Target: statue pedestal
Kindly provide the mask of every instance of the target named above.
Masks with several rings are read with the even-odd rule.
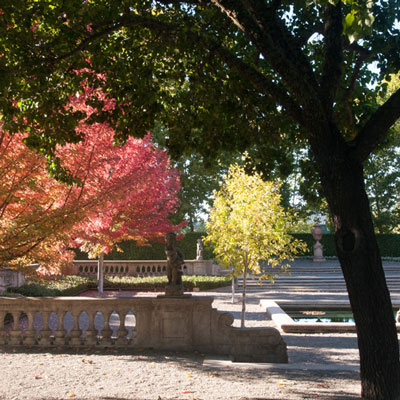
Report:
[[[184,289],[183,285],[167,285],[165,288],[165,295],[162,296],[164,297],[182,297],[184,294]]]
[[[323,255],[323,246],[318,240],[314,247],[313,246],[314,254],[313,261],[316,262],[322,262],[326,261],[326,260]]]
[[[313,261],[316,262],[322,262],[326,261],[323,255],[323,245],[319,242],[322,238],[323,233],[323,229],[321,227],[317,222],[311,230],[312,235],[314,239],[316,242],[314,246],[313,247],[314,254]]]

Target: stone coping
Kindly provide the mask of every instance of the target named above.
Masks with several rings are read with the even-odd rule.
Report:
[[[266,299],[260,301],[260,306],[264,308],[267,314],[276,324],[280,330],[286,333],[351,333],[356,332],[356,327],[354,323],[301,323],[295,322],[274,300],[264,300]],[[304,303],[300,304],[292,305],[291,309],[305,309],[309,308],[316,309],[349,309],[349,307],[341,307],[331,303],[328,308],[327,304],[317,305],[314,303]],[[400,331],[400,325],[398,322],[396,325],[398,333]]]

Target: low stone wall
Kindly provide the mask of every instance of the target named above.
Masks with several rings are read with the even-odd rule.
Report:
[[[149,348],[164,350],[198,351],[203,353],[229,355],[236,361],[284,363],[288,362],[286,345],[277,329],[271,328],[232,328],[233,318],[232,314],[219,312],[211,306],[213,298],[192,296],[181,298],[155,297],[133,298],[84,298],[70,297],[48,298],[0,298],[0,344],[10,346],[33,346],[42,347],[55,346],[64,348],[85,346],[94,347]]]
[[[150,276],[165,275],[166,273],[167,260],[104,260],[104,269],[105,275],[114,276]],[[188,260],[184,262],[183,273],[186,275],[219,275],[220,267],[212,262],[211,260]],[[98,260],[74,260],[73,266],[63,271],[64,274],[77,275],[97,275]]]

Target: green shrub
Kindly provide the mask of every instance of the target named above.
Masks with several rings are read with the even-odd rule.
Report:
[[[5,294],[7,296],[11,296],[18,294],[29,297],[66,296],[74,296],[86,290],[97,288],[97,282],[92,278],[77,276],[68,276],[55,279],[38,279],[34,282],[29,283],[17,288],[9,288]],[[162,291],[165,287],[167,283],[167,276],[155,276],[153,277],[107,277],[104,281],[104,288],[118,290],[118,289],[151,291]],[[185,290],[189,291],[197,288],[200,290],[209,290],[229,285],[231,281],[229,277],[191,276],[183,276],[182,278]]]

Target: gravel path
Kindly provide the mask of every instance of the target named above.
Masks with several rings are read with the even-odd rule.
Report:
[[[112,400],[147,399],[163,400],[170,399],[216,399],[286,399],[290,400],[314,398],[325,399],[357,399],[360,393],[359,375],[357,371],[358,355],[355,335],[351,334],[323,335],[283,335],[288,346],[289,366],[278,366],[254,364],[239,364],[217,359],[209,355],[171,352],[160,353],[138,349],[123,353],[119,350],[97,351],[88,353],[80,350],[60,353],[56,351],[40,352],[36,349],[0,348],[0,399],[90,399]],[[241,304],[232,304],[228,293],[205,293],[215,295],[213,306],[220,310],[232,312],[235,318],[234,326],[239,326]],[[266,315],[258,305],[258,300],[249,299],[247,318],[247,326],[271,326],[272,322],[267,320]],[[331,371],[323,370],[326,365],[337,368]]]

